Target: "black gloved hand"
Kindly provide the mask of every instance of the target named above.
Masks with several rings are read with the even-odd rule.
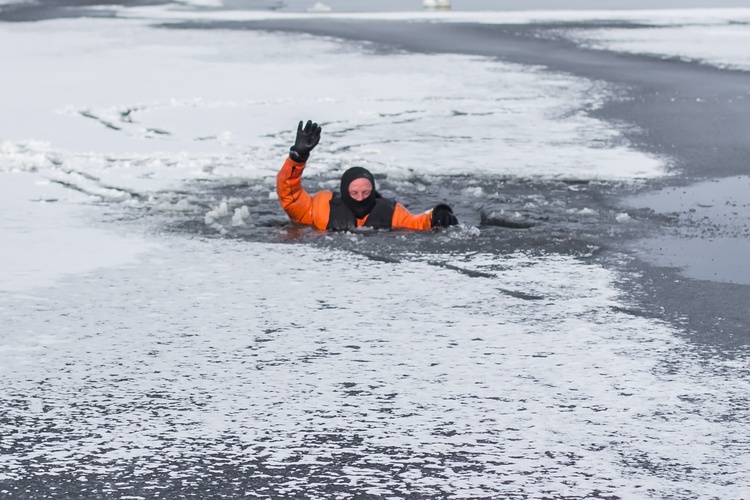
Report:
[[[295,161],[301,163],[305,163],[309,157],[310,153],[319,142],[322,129],[318,124],[308,120],[303,129],[303,121],[299,121],[295,143],[290,149],[290,157]]]
[[[432,228],[439,227],[448,227],[452,225],[456,225],[459,223],[450,206],[443,204],[439,204],[432,210],[431,225]]]

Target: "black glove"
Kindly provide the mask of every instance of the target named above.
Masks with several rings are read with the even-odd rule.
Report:
[[[450,206],[443,204],[439,204],[432,210],[431,225],[432,228],[438,227],[442,227],[444,228],[452,225],[456,225],[459,223]]]
[[[311,151],[319,142],[322,129],[318,124],[308,120],[303,129],[303,121],[299,121],[295,143],[290,149],[290,157],[295,161],[301,163],[305,163],[308,159]]]

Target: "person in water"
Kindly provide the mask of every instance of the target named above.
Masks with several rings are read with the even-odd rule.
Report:
[[[289,155],[277,176],[277,194],[282,207],[293,222],[313,226],[318,229],[331,231],[350,230],[362,227],[377,229],[403,228],[417,230],[427,230],[438,227],[446,227],[459,224],[449,205],[440,204],[422,214],[412,214],[402,205],[391,199],[384,198],[378,193],[373,175],[366,168],[355,166],[345,171],[341,177],[340,194],[325,190],[311,196],[301,186],[301,177],[310,153],[319,142],[322,129],[318,124],[308,120],[303,128],[303,121],[299,122],[295,143],[290,149]]]

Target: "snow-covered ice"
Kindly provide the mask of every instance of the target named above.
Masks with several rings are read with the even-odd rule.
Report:
[[[505,256],[496,278],[477,279],[421,262],[394,264],[365,261],[352,254],[298,246],[164,238],[160,249],[144,255],[136,268],[112,268],[68,278],[56,287],[36,291],[33,297],[3,296],[3,395],[6,418],[16,424],[1,440],[16,452],[3,455],[4,479],[77,470],[92,477],[125,467],[166,470],[181,457],[200,454],[207,463],[230,461],[250,476],[264,468],[309,467],[309,479],[286,476],[273,479],[293,493],[318,496],[327,465],[348,454],[355,456],[345,474],[389,494],[432,494],[441,490],[457,498],[483,497],[503,489],[539,497],[549,490],[584,496],[596,490],[631,498],[649,490],[660,496],[734,496],[747,481],[748,445],[743,421],[725,418],[743,410],[736,406],[750,388],[746,379],[734,377],[743,363],[708,357],[676,338],[668,326],[617,311],[611,273],[564,257]],[[485,272],[498,265],[497,257],[479,255],[450,261]],[[529,302],[497,291],[498,287],[531,291],[544,298]],[[186,460],[175,478],[204,474],[199,461]],[[403,467],[411,473],[393,477],[389,471]]]
[[[91,219],[96,209],[85,205],[91,198],[26,172],[0,173],[2,192],[0,199],[0,218],[2,222],[2,244],[0,248],[0,291],[18,291],[53,285],[60,276],[83,273],[99,267],[118,266],[134,262],[135,256],[156,244],[139,237],[124,237],[116,233],[116,228],[91,227]]]
[[[130,19],[76,19],[0,25],[0,53],[4,62],[0,125],[0,230],[2,237],[0,284],[0,480],[6,492],[30,478],[76,477],[78,492],[143,495],[129,489],[140,476],[153,491],[234,470],[241,480],[231,494],[325,497],[329,484],[344,484],[341,499],[372,495],[483,498],[497,496],[614,495],[625,498],[737,498],[747,493],[750,467],[746,400],[749,388],[745,354],[724,358],[687,341],[675,327],[631,313],[616,284],[632,278],[570,256],[550,254],[416,253],[395,262],[368,260],[356,253],[310,245],[243,241],[164,231],[160,221],[195,213],[208,229],[222,216],[238,227],[252,224],[253,211],[239,198],[207,206],[189,190],[252,179],[247,196],[274,200],[273,179],[292,140],[297,119],[321,120],[325,133],[311,168],[335,185],[339,172],[356,162],[421,191],[413,173],[435,180],[458,175],[634,182],[666,175],[667,161],[632,149],[618,129],[586,114],[617,91],[597,82],[482,58],[455,55],[379,54],[367,46],[305,36],[229,30],[171,30],[150,26],[153,19],[237,14],[157,8],[127,9]],[[442,238],[478,239],[481,230],[465,226]],[[677,12],[655,15],[663,23],[694,14]],[[340,234],[359,243],[366,254],[366,237]],[[140,222],[132,214],[159,213]]]
[[[718,8],[654,9],[638,10],[536,10],[520,11],[388,12],[354,12],[315,14],[316,18],[343,19],[501,24],[608,22],[630,23],[631,26],[619,28],[578,28],[567,31],[566,35],[577,42],[596,48],[625,52],[657,55],[664,58],[675,57],[735,69],[750,70],[750,59],[745,48],[750,32],[750,8]],[[310,18],[310,14],[257,11],[218,10],[213,12],[197,12],[160,6],[128,9],[121,15],[148,18],[154,17],[171,20],[197,20],[236,21]]]

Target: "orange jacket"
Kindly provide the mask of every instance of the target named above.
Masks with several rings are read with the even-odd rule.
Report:
[[[329,203],[334,194],[330,191],[325,190],[312,195],[306,192],[300,183],[305,164],[296,162],[288,157],[277,175],[277,194],[282,207],[293,222],[313,226],[321,230],[326,230],[329,221],[330,209]],[[392,218],[392,227],[419,230],[427,230],[431,228],[431,222],[432,210],[416,215],[412,214],[401,204],[397,203]],[[367,216],[357,220],[357,227],[363,226],[367,220]]]

